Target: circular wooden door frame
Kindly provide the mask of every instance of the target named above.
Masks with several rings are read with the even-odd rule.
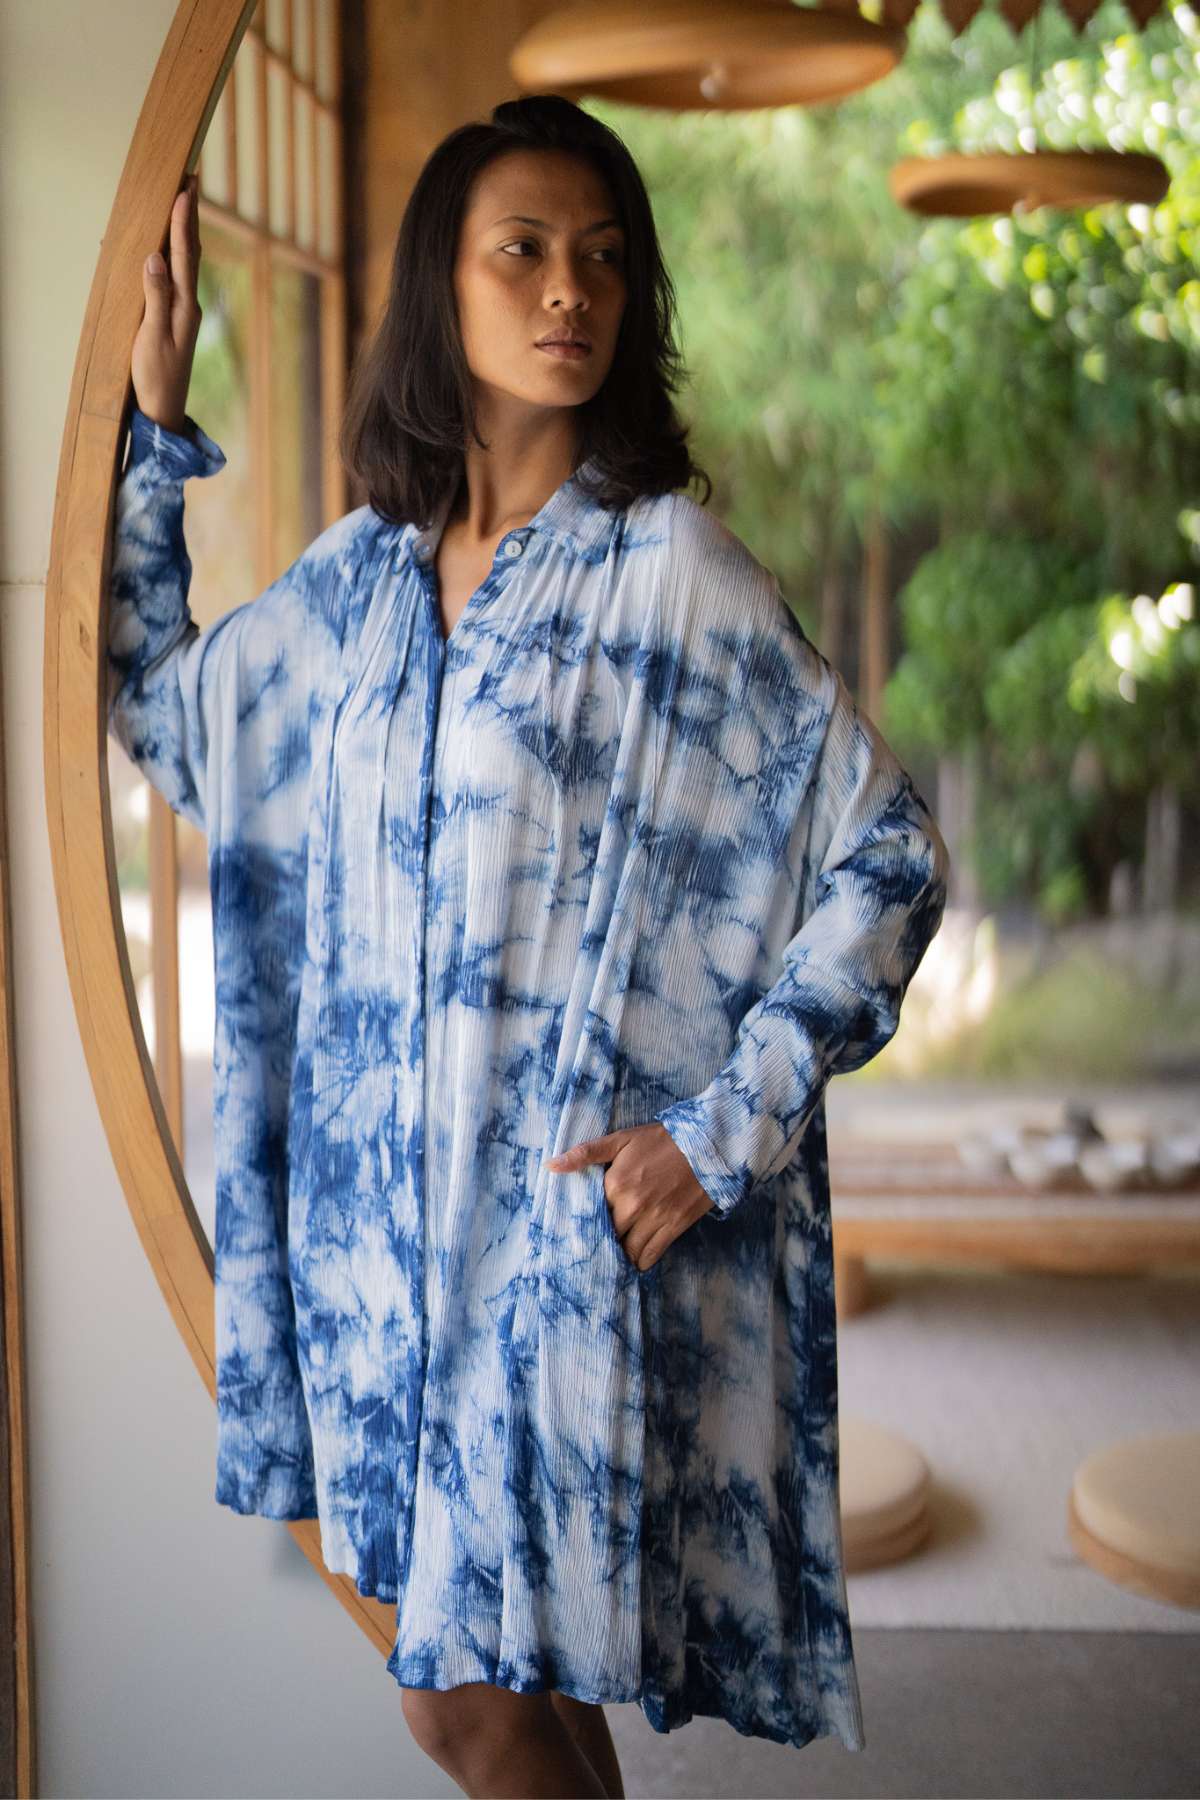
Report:
[[[127,951],[114,854],[107,756],[107,597],[115,489],[130,385],[131,349],[143,312],[142,264],[152,248],[166,246],[171,209],[185,174],[196,168],[206,130],[257,0],[180,0],[138,119],[103,239],[77,352],[60,455],[45,602],[43,750],[47,824],[62,939],[78,1025],[101,1118],[135,1228],[176,1325],[215,1405],[214,1258],[187,1187],[147,1049]],[[351,1578],[325,1570],[317,1520],[286,1522],[301,1550],[379,1650],[388,1655],[394,1638],[394,1609],[360,1595]]]

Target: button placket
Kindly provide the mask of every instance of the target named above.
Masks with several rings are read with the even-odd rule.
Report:
[[[506,580],[506,571],[526,549],[530,534],[527,530],[523,535],[512,535],[498,542],[489,572],[468,599],[451,632],[444,637],[438,612],[438,590],[433,561],[436,547],[426,538],[414,538],[411,547],[411,559],[420,575],[427,602],[430,623],[444,652],[459,635],[467,636],[467,619],[481,604],[490,599],[502,588]]]

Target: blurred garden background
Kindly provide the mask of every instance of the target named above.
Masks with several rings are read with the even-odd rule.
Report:
[[[646,177],[678,299],[694,450],[716,483],[711,505],[776,573],[805,630],[846,677],[912,772],[951,843],[959,936],[950,920],[928,957],[953,966],[920,972],[895,1041],[855,1081],[913,1072],[987,1078],[1139,1079],[1200,1074],[1200,625],[1193,593],[1200,543],[1200,17],[1182,4],[1133,34],[1125,8],[1109,0],[1079,34],[1057,8],[1044,8],[1019,37],[988,7],[955,39],[935,5],[918,8],[902,65],[884,81],[835,105],[679,115],[587,101],[625,139]],[[1161,205],[922,220],[891,198],[887,172],[903,156],[1037,147],[1148,150],[1166,162],[1172,185]]]

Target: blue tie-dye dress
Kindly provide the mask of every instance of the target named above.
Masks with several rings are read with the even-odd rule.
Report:
[[[910,777],[799,624],[769,570],[718,520],[682,491],[607,512],[584,491],[590,462],[498,544],[491,570],[445,639],[432,567],[441,525],[395,527],[366,505],[333,523],[260,595],[201,633],[189,612],[182,483],[222,468],[223,452],[193,421],[177,436],[135,411],[117,505],[111,574],[109,728],[173,808],[207,832],[216,963],[215,1101],[218,1502],[244,1513],[319,1520],[325,1565],[398,1611],[388,1670],[402,1686],[442,1688],[478,1681],[639,1705],[660,1732],[701,1714],[794,1746],[834,1733],[852,1750],[865,1744],[848,1617],[839,1520],[836,1339],[823,1087],[883,1047],[946,902],[947,847]],[[587,1138],[656,1120],[665,1126],[715,1205],[641,1273],[612,1229],[602,1165],[555,1174],[544,1159]]]

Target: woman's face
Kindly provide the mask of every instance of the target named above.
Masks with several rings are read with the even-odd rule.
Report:
[[[476,178],[464,216],[453,280],[464,352],[476,384],[500,396],[540,408],[577,407],[599,390],[611,365],[626,299],[625,240],[608,187],[588,162],[567,152],[520,150],[498,156]],[[565,328],[580,331],[590,342],[590,351],[576,358],[539,349],[538,339]]]

